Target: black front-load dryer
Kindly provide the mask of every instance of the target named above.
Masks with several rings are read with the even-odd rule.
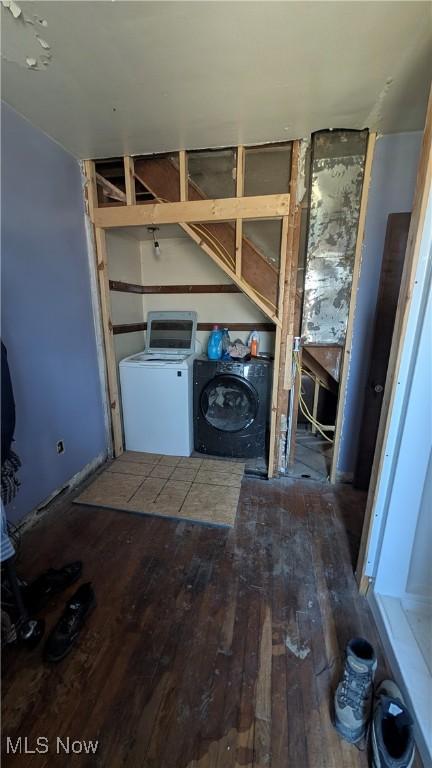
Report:
[[[269,421],[272,364],[267,360],[253,358],[247,362],[239,361],[212,361],[200,356],[194,362],[194,447],[197,452],[227,457],[246,458],[264,456],[266,449],[266,438]]]

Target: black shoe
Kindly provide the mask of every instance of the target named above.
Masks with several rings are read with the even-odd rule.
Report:
[[[379,686],[375,693],[375,702],[371,733],[372,755],[372,762],[373,768],[411,768],[414,762],[415,748],[413,734],[413,721],[399,689],[393,681],[385,680]]]
[[[63,591],[80,578],[82,570],[82,561],[77,561],[68,564],[59,569],[50,568],[22,589],[23,598],[26,606],[30,614],[34,614],[41,610],[50,599],[55,595]]]
[[[66,605],[62,615],[47,639],[44,650],[44,660],[52,662],[59,661],[65,657],[70,651],[75,643],[89,613],[96,606],[96,601],[94,592],[90,582],[81,585]]]

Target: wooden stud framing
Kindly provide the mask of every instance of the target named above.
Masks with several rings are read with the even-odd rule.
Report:
[[[280,325],[280,321],[274,309],[264,301],[260,299],[252,288],[234,273],[231,268],[227,266],[223,260],[207,245],[196,231],[186,224],[179,224],[182,228],[212,259],[241,289],[244,294],[248,296],[253,303],[260,308],[263,313],[273,321],[276,325]]]
[[[179,150],[179,168],[180,190],[180,201],[185,203],[188,199],[188,175],[187,158],[187,154],[185,150]]]
[[[344,349],[341,362],[341,373],[338,400],[330,479],[330,483],[336,483],[337,467],[343,419],[350,359],[352,345],[353,327],[361,262],[369,190],[376,137],[376,133],[370,133],[368,140],[362,189],[353,271],[350,303]]]
[[[113,338],[113,328],[110,316],[110,304],[108,270],[106,246],[106,238],[104,230],[100,228],[95,228],[95,235],[97,262],[103,331],[107,371],[108,389],[110,404],[113,443],[115,456],[119,456],[123,451],[123,442],[120,413],[117,372]]]
[[[243,220],[239,218],[236,219],[235,234],[235,268],[237,276],[241,279],[242,273],[242,256],[243,234]],[[236,173],[236,197],[243,197],[244,193],[244,168],[245,158],[244,147],[240,145],[237,148]]]
[[[96,181],[97,185],[101,187],[105,196],[117,201],[124,203],[126,203],[126,194],[119,188],[111,182],[103,177],[98,173],[96,173]]]
[[[187,152],[183,150],[179,151],[180,202],[153,202],[137,205],[135,191],[134,160],[130,157],[124,157],[125,179],[125,206],[98,207],[95,167],[93,162],[87,161],[86,168],[88,183],[88,209],[95,231],[100,295],[112,422],[113,439],[115,456],[123,451],[116,364],[113,340],[113,333],[125,333],[141,329],[142,323],[113,327],[110,318],[109,283],[107,271],[106,239],[105,230],[114,227],[143,226],[178,223],[184,230],[218,265],[231,279],[236,286],[272,321],[275,332],[275,353],[271,411],[271,433],[269,467],[269,478],[274,474],[276,438],[280,414],[279,381],[286,382],[285,367],[285,346],[283,360],[281,356],[281,347],[285,332],[293,324],[290,320],[292,313],[287,311],[286,288],[291,289],[294,271],[291,263],[295,249],[296,238],[293,231],[297,226],[297,215],[296,195],[285,194],[244,197],[244,170],[245,154],[244,149],[241,145],[237,150],[236,183],[236,198],[188,200]],[[279,288],[276,307],[262,298],[242,277],[243,220],[282,218],[282,232],[279,274]],[[232,221],[236,221],[235,252],[235,265],[229,265],[206,243],[197,228],[190,226],[196,223]],[[296,192],[295,183],[291,180],[291,194]],[[299,142],[294,142],[298,154]],[[286,268],[288,259],[289,266],[287,279]],[[116,289],[123,290],[121,284]]]
[[[114,227],[145,226],[169,224],[227,221],[236,219],[279,218],[289,213],[289,194],[278,194],[239,198],[209,199],[181,202],[153,203],[138,205],[132,205],[93,209],[93,223],[98,227],[106,229]]]
[[[242,219],[237,219],[235,227],[235,269],[237,277],[241,279],[242,275],[242,254],[243,232],[243,223]]]
[[[279,316],[282,326],[280,341],[280,348],[277,362],[275,353],[274,371],[278,373],[275,377],[277,384],[277,400],[275,414],[274,432],[271,436],[269,459],[272,463],[268,470],[273,473],[278,473],[280,466],[280,443],[283,420],[287,419],[290,388],[292,397],[292,350],[294,323],[298,256],[300,233],[301,207],[297,200],[297,189],[299,169],[300,141],[293,141],[290,188],[290,207],[289,216],[284,218],[281,245],[281,270],[279,286]]]
[[[278,316],[282,317],[285,286],[286,263],[287,259],[288,236],[289,226],[289,216],[285,216],[282,221],[281,244],[280,256],[279,277],[278,302]]]
[[[236,197],[244,197],[244,180],[245,158],[245,154],[244,147],[240,144],[237,148],[236,171]]]
[[[319,379],[315,375],[314,388],[313,406],[312,413],[313,418],[316,422],[317,417],[320,386],[320,382]],[[311,433],[316,435],[317,431],[315,424],[312,424]]]
[[[373,464],[367,500],[356,573],[360,591],[364,595],[369,587],[369,579],[365,575],[366,561],[370,540],[378,491],[378,482],[382,469],[385,456],[385,448],[390,427],[392,412],[398,384],[397,381],[407,326],[424,227],[426,211],[432,182],[432,90],[430,95],[422,146],[417,174],[417,178],[407,246],[389,361]]]
[[[279,326],[276,332],[272,390],[269,454],[268,474],[270,478],[279,471],[275,464],[275,458],[278,454],[279,438],[280,437],[277,431],[280,420],[280,415],[278,411],[279,400],[278,396],[280,384],[281,345],[282,335],[285,331],[282,312],[284,302],[285,280],[288,239],[289,223],[289,217],[285,216],[282,221],[281,247],[280,254],[279,293],[278,294],[278,315],[282,320],[282,326]]]
[[[278,423],[278,401],[279,379],[279,368],[281,348],[281,344],[282,332],[280,324],[276,329],[274,353],[272,390],[271,401],[270,433],[269,442],[268,473],[268,479],[272,478],[275,473],[275,464],[276,446],[279,444],[277,431]]]
[[[136,204],[136,192],[135,188],[134,165],[134,161],[132,157],[126,156],[124,158],[125,188],[126,190],[126,203],[128,206]]]
[[[85,172],[87,181],[86,194],[87,200],[88,214],[92,222],[94,222],[95,211],[98,206],[98,202],[97,187],[95,167],[94,162],[90,160],[85,160]]]

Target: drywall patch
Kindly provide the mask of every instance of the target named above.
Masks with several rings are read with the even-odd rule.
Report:
[[[366,119],[365,124],[366,128],[372,126],[376,129],[381,125],[384,115],[384,103],[389,92],[393,84],[393,78],[389,77],[386,81],[384,86],[381,90],[373,106]]]
[[[31,70],[42,71],[48,67],[52,58],[51,47],[48,41],[38,33],[44,28],[48,26],[47,20],[37,15],[30,17],[26,16],[19,5],[13,0],[1,0],[2,5],[3,47],[1,57],[6,61]]]

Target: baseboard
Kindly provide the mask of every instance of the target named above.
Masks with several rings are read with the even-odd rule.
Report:
[[[347,472],[337,471],[336,474],[336,483],[351,484],[353,483],[354,473],[352,472]]]
[[[424,768],[432,768],[432,752],[430,742],[429,724],[428,720],[429,712],[429,686],[430,674],[421,652],[412,633],[401,606],[399,619],[397,602],[401,602],[396,598],[391,598],[378,594],[371,588],[367,596],[392,673],[397,684],[400,688],[407,704],[410,708],[414,721],[414,734],[417,748],[423,761]]]
[[[47,511],[51,511],[55,502],[61,498],[63,499],[64,495],[73,491],[101,466],[107,459],[107,453],[103,452],[96,457],[59,488],[54,491],[42,502],[34,509],[27,514],[17,525],[18,530],[22,533],[32,527]]]

